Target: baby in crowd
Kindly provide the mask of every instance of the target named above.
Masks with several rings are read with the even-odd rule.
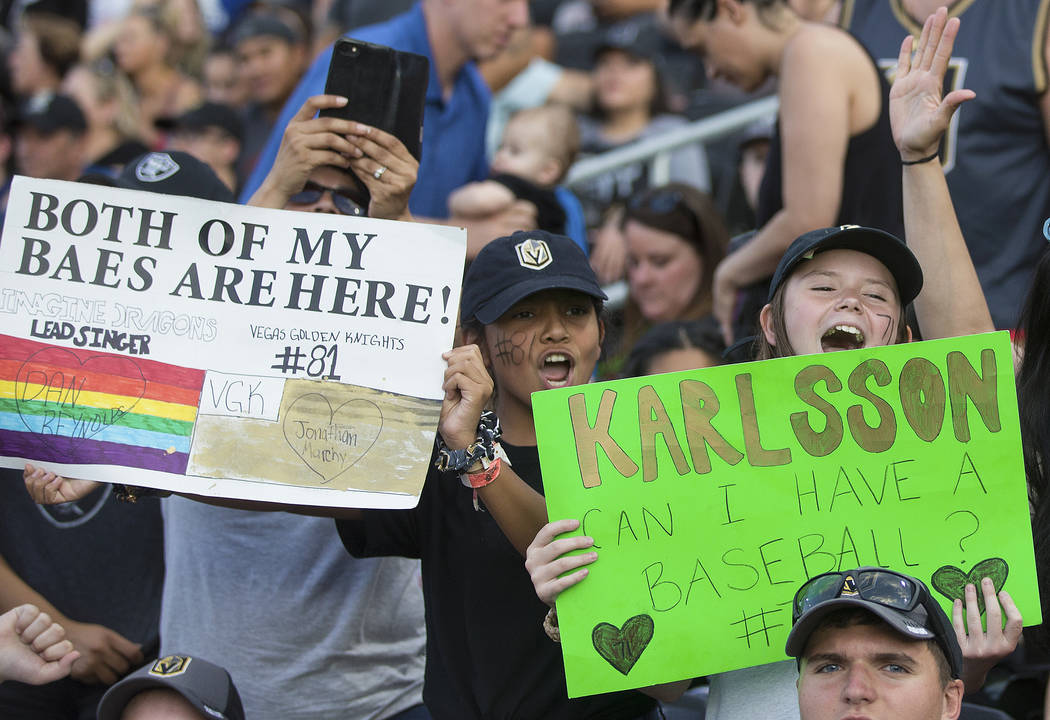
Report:
[[[506,124],[502,141],[492,161],[490,179],[464,185],[449,196],[449,207],[453,217],[483,219],[504,211],[517,200],[531,202],[537,209],[537,228],[556,233],[566,233],[566,214],[555,190],[575,158],[579,145],[579,133],[573,112],[565,106],[547,105],[522,110],[514,114]]]

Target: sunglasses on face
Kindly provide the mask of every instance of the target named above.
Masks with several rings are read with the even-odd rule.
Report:
[[[288,202],[301,205],[310,205],[318,202],[325,193],[330,193],[334,205],[339,212],[344,215],[363,216],[365,211],[347,194],[354,191],[348,188],[330,188],[319,184],[313,181],[307,180],[302,190],[289,198]]]
[[[793,602],[793,623],[807,611],[820,603],[843,596],[860,598],[867,601],[906,612],[910,611],[929,597],[925,587],[912,578],[889,570],[879,568],[826,573],[812,578],[799,588]]]

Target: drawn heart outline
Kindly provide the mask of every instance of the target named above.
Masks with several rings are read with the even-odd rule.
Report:
[[[943,566],[934,572],[931,578],[931,583],[936,590],[953,602],[957,599],[965,601],[965,585],[972,583],[978,588],[977,597],[979,610],[982,615],[985,610],[983,593],[979,590],[981,581],[985,576],[992,580],[996,593],[1000,592],[1005,584],[1009,571],[1008,563],[1002,558],[994,557],[980,561],[967,573],[957,567],[949,565]]]
[[[326,396],[320,393],[307,393],[297,398],[288,406],[282,426],[283,433],[286,441],[296,455],[314,472],[322,478],[322,484],[328,484],[355,465],[374,445],[382,431],[384,420],[381,408],[375,403],[367,399],[357,398],[345,402],[334,409]],[[330,473],[325,472],[331,465],[329,461],[320,460],[316,461],[305,454],[308,439],[295,437],[295,430],[289,435],[289,426],[298,423],[313,426],[316,418],[309,413],[301,409],[296,412],[296,405],[303,403],[317,402],[317,398],[328,407],[328,418],[326,423],[320,423],[329,427],[336,425],[337,416],[346,415],[348,420],[363,420],[366,425],[370,420],[375,427],[375,433],[363,448],[358,446],[356,451],[347,451],[347,461],[336,465],[338,472]]]
[[[654,631],[654,621],[648,614],[640,614],[627,619],[620,629],[607,622],[598,623],[592,630],[592,642],[598,654],[617,670],[626,676],[633,667],[653,637]]]
[[[43,443],[54,447],[49,438],[91,439],[132,411],[145,394],[146,380],[138,364],[130,358],[111,355],[95,355],[82,359],[70,350],[58,347],[48,347],[31,354],[19,368],[15,380],[15,400],[19,418],[29,431],[38,435]],[[78,406],[65,402],[73,393],[66,384],[60,388],[63,401],[54,404],[61,409],[63,418],[73,422],[69,436],[54,432],[48,433],[41,416],[24,411],[23,403],[36,399],[25,397],[28,384],[41,384],[34,375],[42,375],[48,380],[44,387],[53,388],[50,384],[58,372],[63,372],[63,382],[76,385],[76,374],[67,380],[65,376],[76,372],[70,368],[69,357],[84,371],[113,375],[135,384],[136,388],[132,393],[120,392],[121,402],[130,397],[132,401],[128,408],[118,404],[112,407]],[[92,378],[85,376],[81,387],[75,392],[93,392],[111,395],[111,390],[101,387],[89,387]],[[108,422],[99,420],[109,411]],[[89,414],[93,416],[90,423],[85,422]],[[121,366],[119,372],[113,369],[115,365]],[[98,368],[93,371],[89,366]],[[104,369],[98,366],[109,366]]]

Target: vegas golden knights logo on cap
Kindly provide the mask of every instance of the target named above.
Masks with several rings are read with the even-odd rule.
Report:
[[[514,246],[518,258],[519,264],[523,267],[536,270],[541,270],[550,264],[553,260],[548,244],[543,240],[530,238]]]
[[[854,579],[851,575],[847,575],[840,591],[839,596],[855,596],[859,594],[857,590],[856,584]]]
[[[187,670],[188,666],[192,660],[190,656],[174,655],[170,655],[157,659],[149,671],[150,675],[161,677],[170,677],[182,674]]]

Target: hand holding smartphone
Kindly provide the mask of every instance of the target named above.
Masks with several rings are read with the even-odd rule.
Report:
[[[388,47],[341,37],[334,45],[324,93],[348,97],[346,106],[321,111],[320,115],[337,117],[358,122],[378,128],[398,138],[416,159],[420,159],[423,115],[429,72],[429,61],[425,56],[393,49]],[[367,208],[370,198],[366,186],[355,176],[355,182],[361,198],[353,198],[363,208]]]

